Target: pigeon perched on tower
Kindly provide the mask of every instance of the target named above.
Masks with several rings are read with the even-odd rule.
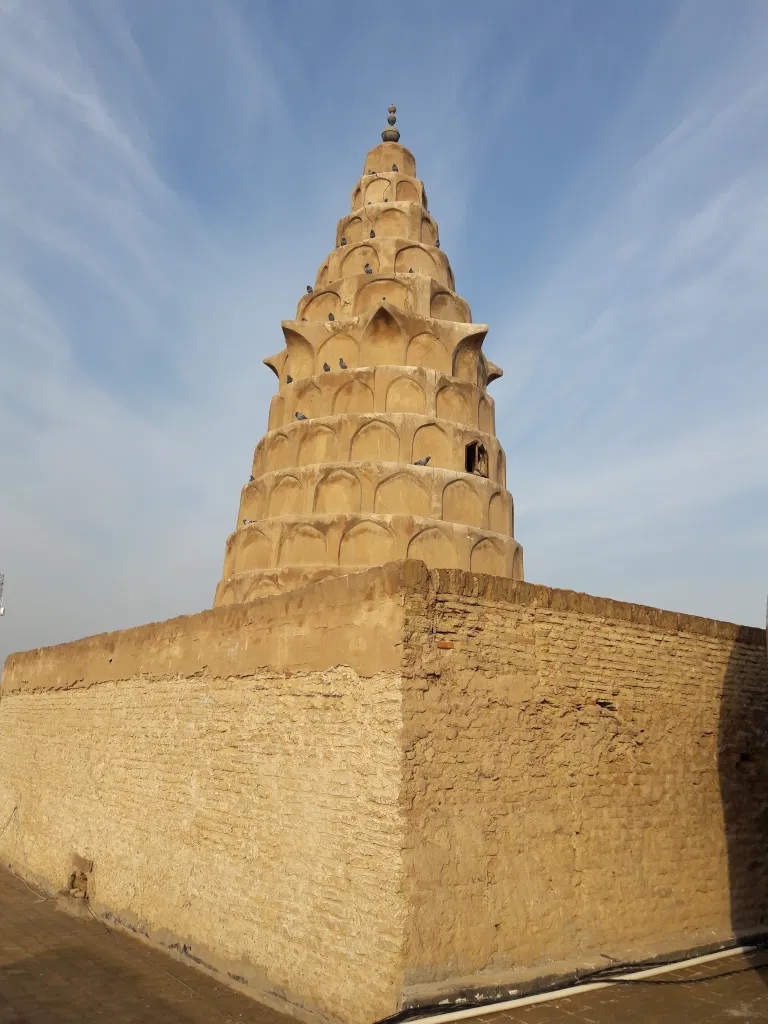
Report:
[[[432,457],[428,455],[416,461],[415,460],[414,465],[422,466],[426,466],[429,462]]]
[[[326,362],[323,363],[323,368],[324,372],[330,372],[331,368],[329,364]]]
[[[295,414],[295,418],[300,421],[303,421],[308,419],[308,417],[300,412],[298,410]]]
[[[339,365],[341,369],[347,369],[348,367],[346,363],[343,358],[339,357]]]

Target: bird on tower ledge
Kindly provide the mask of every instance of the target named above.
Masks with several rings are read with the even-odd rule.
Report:
[[[256,446],[250,480],[242,490],[236,528],[227,541],[223,575],[216,592],[215,605],[240,602],[301,587],[326,576],[350,574],[400,558],[422,559],[430,568],[456,568],[522,580],[522,549],[514,538],[512,497],[506,489],[506,459],[495,433],[494,404],[487,387],[503,373],[482,352],[488,326],[473,322],[469,306],[457,292],[449,260],[438,244],[439,235],[412,152],[400,144],[395,107],[390,105],[381,143],[370,150],[353,190],[350,211],[338,222],[334,247],[320,264],[315,281],[299,299],[295,316],[282,322],[283,348],[264,360],[279,382],[269,410],[267,431]]]

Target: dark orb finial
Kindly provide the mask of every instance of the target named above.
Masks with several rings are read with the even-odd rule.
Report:
[[[393,104],[388,107],[389,115],[387,119],[389,127],[384,130],[381,134],[381,137],[384,142],[398,142],[400,137],[399,130],[395,127],[396,119],[396,108]]]

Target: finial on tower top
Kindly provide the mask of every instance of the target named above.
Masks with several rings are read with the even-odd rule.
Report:
[[[396,108],[393,104],[388,107],[389,115],[387,119],[389,127],[384,130],[381,134],[382,140],[385,142],[398,142],[400,137],[399,130],[395,127],[396,117],[395,118]]]

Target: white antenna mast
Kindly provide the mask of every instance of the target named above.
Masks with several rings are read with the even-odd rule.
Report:
[[[4,616],[5,610],[2,601],[3,590],[4,582],[4,574],[0,574],[0,616]]]

